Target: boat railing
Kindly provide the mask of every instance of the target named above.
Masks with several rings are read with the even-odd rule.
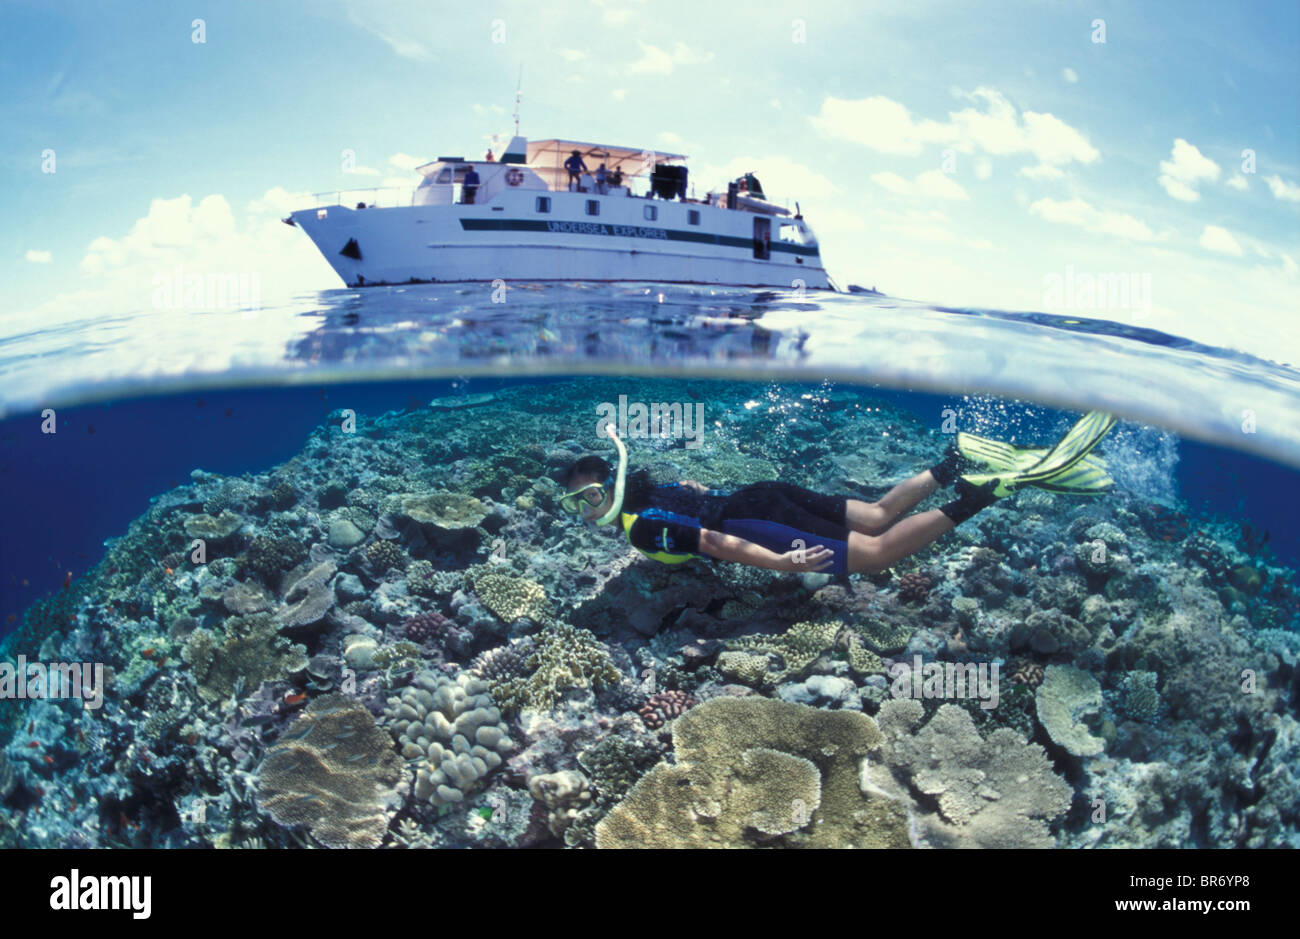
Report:
[[[350,208],[355,208],[363,205],[368,208],[375,207],[401,207],[413,205],[414,187],[375,187],[377,188],[327,191],[313,194],[316,203],[314,207],[344,206]]]

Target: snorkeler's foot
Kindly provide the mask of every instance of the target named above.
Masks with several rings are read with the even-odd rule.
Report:
[[[958,477],[979,468],[979,464],[973,463],[962,451],[957,443],[950,443],[941,462],[928,469],[939,485],[945,487],[952,484]]]
[[[957,525],[967,520],[983,509],[997,501],[999,497],[996,493],[996,480],[992,480],[980,485],[971,484],[967,477],[958,477],[954,488],[960,498],[941,506],[939,510]]]

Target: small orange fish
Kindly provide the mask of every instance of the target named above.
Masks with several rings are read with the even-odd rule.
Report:
[[[168,567],[164,567],[165,573],[170,576],[174,574],[173,568]]]
[[[155,650],[151,647],[145,649],[141,652],[142,657],[148,658],[152,658],[155,654]]]
[[[37,741],[32,741],[27,744],[28,748],[38,748],[42,745]]]
[[[69,588],[73,576],[71,571],[66,572],[62,587],[65,590]]]
[[[55,761],[54,758],[46,754],[43,758],[44,762],[48,765],[54,765]]]
[[[285,703],[296,705],[305,701],[308,696],[304,693],[286,693],[284,699]]]

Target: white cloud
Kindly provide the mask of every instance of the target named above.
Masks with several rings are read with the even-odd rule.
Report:
[[[356,175],[377,176],[381,174],[380,170],[365,166],[358,165],[353,167],[350,171],[344,171],[351,174]]]
[[[1021,168],[1016,174],[1034,180],[1046,180],[1059,179],[1065,177],[1065,172],[1057,167],[1046,164],[1041,164],[1037,166]]]
[[[400,57],[418,60],[430,60],[435,57],[419,42],[410,36],[410,24],[404,21],[400,11],[369,3],[360,3],[353,0],[348,5],[348,15],[351,23],[365,30],[385,42]]]
[[[676,134],[670,131],[661,131],[658,135],[658,139],[665,144],[676,147],[681,146],[684,142],[683,138]]]
[[[993,170],[992,161],[987,158],[981,158],[975,161],[975,174],[978,180],[987,180],[991,177]]]
[[[921,172],[912,182],[891,172],[874,173],[870,178],[883,188],[900,195],[963,200],[969,199],[967,192],[949,175],[937,170]]]
[[[558,53],[565,61],[570,63],[582,60],[586,57],[586,53],[580,50],[568,49],[558,49]]]
[[[1221,227],[1206,224],[1198,242],[1205,249],[1223,254],[1240,257],[1244,254],[1240,245],[1230,232]]]
[[[602,16],[603,22],[607,25],[620,25],[630,20],[634,14],[632,10],[622,9],[620,10],[606,10]]]
[[[1130,215],[1109,210],[1099,210],[1079,198],[1063,201],[1045,198],[1036,201],[1030,205],[1029,212],[1055,223],[1075,226],[1095,234],[1110,235],[1134,241],[1147,242],[1158,240],[1150,228],[1144,223]]]
[[[611,96],[616,100],[621,101],[625,99],[627,93],[626,89],[619,88],[611,90]]]
[[[1286,201],[1300,202],[1300,185],[1283,179],[1277,175],[1271,175],[1264,180],[1275,198]]]
[[[642,51],[642,58],[626,67],[627,74],[671,74],[677,65],[686,65],[697,64],[709,61],[713,58],[713,53],[702,54],[694,51],[680,41],[676,42],[671,53],[654,46],[638,40],[638,44]]]
[[[40,263],[44,264],[52,262],[52,253],[47,250],[28,249],[25,254],[25,260],[32,263]]]
[[[1201,197],[1195,188],[1201,181],[1212,181],[1218,178],[1221,170],[1215,162],[1201,154],[1199,149],[1179,137],[1174,143],[1170,160],[1160,162],[1159,167],[1161,171],[1158,181],[1170,196],[1181,201],[1195,202]]]
[[[400,152],[390,156],[388,162],[390,166],[402,170],[413,171],[418,167],[430,161]]]
[[[784,157],[756,157],[740,156],[721,166],[698,164],[692,165],[691,184],[700,193],[708,186],[724,193],[727,182],[749,172],[757,176],[762,184],[767,198],[778,204],[787,205],[793,210],[795,200],[801,200],[806,204],[814,200],[828,200],[837,191],[830,179],[807,166]],[[818,218],[825,215],[819,211]]]
[[[779,99],[773,98],[770,102],[770,106],[775,109],[779,110],[782,108],[782,104]]]
[[[1062,77],[1067,83],[1074,84],[1078,82],[1078,74],[1071,68],[1067,67],[1062,69]]]
[[[1226,185],[1239,191],[1245,191],[1249,188],[1249,183],[1243,175],[1239,174],[1238,173],[1226,180]]]
[[[996,90],[981,87],[961,97],[984,106],[950,112],[947,121],[916,120],[904,105],[882,95],[853,101],[830,97],[824,100],[820,114],[810,119],[815,127],[826,136],[856,142],[882,153],[918,155],[926,145],[945,145],[967,154],[982,151],[990,155],[1031,154],[1044,164],[1059,165],[1073,162],[1092,163],[1100,155],[1081,132],[1050,114],[1028,111],[1020,112]]]

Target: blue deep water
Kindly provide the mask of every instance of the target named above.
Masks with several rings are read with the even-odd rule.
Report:
[[[466,287],[333,290],[265,309],[119,319],[89,340],[75,322],[0,337],[0,846],[278,847],[321,846],[1300,847],[1300,423],[1300,374],[1286,366],[1148,330],[1045,316],[934,308],[871,295],[812,295],[640,285],[515,288],[505,303]],[[1110,410],[1120,421],[1097,449],[1116,484],[1095,498],[1024,488],[887,567],[839,576],[702,558],[667,565],[634,550],[620,530],[583,525],[561,510],[565,469],[585,453],[616,459],[596,429],[602,407],[675,406],[686,422],[626,431],[630,467],[660,485],[691,479],[720,492],[771,479],[870,503],[938,461],[958,430],[1025,446],[1049,447],[1085,410]],[[43,662],[55,690],[58,663],[87,663],[85,694],[43,694],[17,666]],[[860,781],[861,807],[825,798],[848,773]],[[914,506],[925,514],[955,497],[941,490]],[[1109,823],[1089,818],[1092,798],[1106,801]],[[964,668],[982,677],[969,687],[951,677]]]

